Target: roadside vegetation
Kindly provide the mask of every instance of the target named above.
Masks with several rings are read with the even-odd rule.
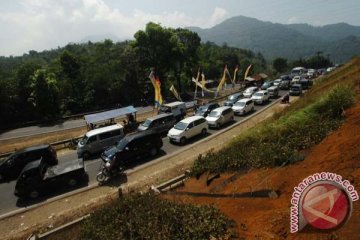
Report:
[[[341,124],[343,117],[343,111],[347,108],[352,105],[355,99],[355,81],[359,73],[360,58],[357,58],[334,74],[329,75],[318,81],[314,87],[306,93],[304,97],[286,111],[278,114],[270,120],[263,123],[255,128],[250,129],[233,140],[228,146],[217,152],[211,152],[205,155],[199,155],[192,168],[192,175],[197,176],[205,172],[217,173],[222,172],[234,172],[246,168],[255,167],[255,168],[281,165],[281,164],[294,161],[301,158],[301,151],[310,148],[318,143]]]
[[[153,194],[148,193],[144,194],[128,195],[123,197],[95,212],[83,223],[81,233],[80,239],[157,239],[210,239],[213,237],[217,239],[225,236],[229,236],[229,230],[232,223],[217,209],[211,206],[197,206],[186,204],[181,204],[171,201],[161,199]]]

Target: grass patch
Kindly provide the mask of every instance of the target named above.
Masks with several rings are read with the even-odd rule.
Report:
[[[295,103],[287,110],[281,113],[276,114],[273,118],[249,130],[235,138],[231,143],[221,150],[215,153],[211,152],[205,155],[199,155],[192,168],[192,175],[196,176],[205,172],[217,173],[222,172],[235,172],[244,168],[252,167],[256,168],[281,165],[285,162],[292,161],[300,157],[299,153],[301,150],[309,148],[317,144],[327,136],[330,132],[339,127],[343,119],[343,110],[352,105],[355,99],[355,81],[360,71],[359,67],[360,59],[358,58],[353,60],[351,64],[345,66],[336,73],[326,76],[313,87],[302,99]]]
[[[209,239],[214,236],[217,239],[228,235],[231,222],[215,208],[210,206],[195,206],[187,204],[181,204],[161,199],[153,194],[148,193],[141,195],[140,194],[125,196],[112,204],[97,211],[84,221],[82,226],[80,239],[178,239]]]

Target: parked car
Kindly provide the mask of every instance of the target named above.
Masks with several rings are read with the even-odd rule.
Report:
[[[279,88],[282,90],[289,90],[290,88],[290,86],[291,84],[289,80],[284,80],[279,84]]]
[[[262,104],[268,101],[269,101],[270,96],[267,90],[262,90],[260,91],[259,91],[253,94],[254,95],[250,98],[257,104]]]
[[[167,133],[169,129],[171,129],[176,122],[176,120],[173,114],[171,113],[164,113],[154,116],[153,116],[147,119],[138,127],[138,131],[142,131],[151,130],[160,134]]]
[[[193,116],[184,119],[176,124],[172,129],[170,129],[167,136],[168,136],[171,143],[176,142],[181,144],[185,144],[187,140],[191,138],[200,134],[204,135],[207,133],[208,129],[208,125],[205,119],[201,116]]]
[[[221,106],[217,103],[208,103],[208,104],[200,106],[196,111],[194,114],[196,116],[200,116],[205,117],[214,109],[219,107]]]
[[[223,125],[231,121],[233,121],[234,117],[234,113],[231,107],[227,106],[223,106],[215,109],[206,117],[206,120],[210,128],[211,127],[218,128]]]
[[[249,112],[254,111],[254,103],[252,99],[248,98],[243,98],[236,102],[232,107],[234,114],[239,115],[243,115]]]
[[[300,96],[302,93],[302,85],[300,84],[293,84],[290,89],[289,94],[289,95],[294,96]]]
[[[279,86],[282,81],[282,79],[278,79],[274,80],[274,86]]]
[[[77,154],[79,158],[83,158],[84,160],[88,159],[91,155],[102,152],[109,147],[116,144],[120,139],[124,137],[124,130],[123,126],[119,124],[109,126],[92,130],[86,133],[83,137],[78,143],[77,150]]]
[[[301,76],[297,75],[296,77],[295,75],[291,81],[291,84],[295,84],[299,83],[302,78]]]
[[[111,147],[106,150],[101,154],[101,158],[105,163],[112,160],[115,156],[117,161],[121,161],[121,166],[126,167],[133,163],[138,159],[144,156],[150,155],[151,156],[155,156],[159,153],[163,143],[161,135],[151,130],[134,133],[127,135],[119,141],[117,145]]]
[[[309,89],[311,86],[312,81],[308,79],[301,79],[299,83],[300,85],[301,83],[302,89]]]
[[[258,87],[250,87],[246,89],[243,93],[244,98],[251,98],[251,97],[255,92],[259,90]]]
[[[226,99],[228,100],[224,102],[224,106],[230,106],[230,107],[242,97],[244,95],[241,93],[236,93],[231,95]]]
[[[270,97],[273,98],[277,98],[279,94],[279,90],[278,86],[271,86],[273,87],[269,87],[267,90],[269,94]]]
[[[159,114],[164,113],[173,113],[174,117],[179,121],[185,117],[186,115],[186,104],[183,102],[176,101],[176,102],[169,103],[167,104],[161,105],[159,112]]]
[[[0,164],[0,182],[5,181],[9,181],[17,178],[25,166],[29,163],[38,160],[39,158],[43,158],[43,161],[50,165],[54,165],[58,164],[58,161],[56,151],[49,145],[40,145],[26,148],[21,150],[19,150],[9,156],[3,161]]]
[[[262,90],[265,90],[274,85],[274,82],[272,81],[266,81],[266,83],[265,81],[261,87]]]
[[[280,78],[282,80],[286,80],[291,81],[292,79],[293,78],[289,75],[281,75]]]
[[[24,198],[28,197],[33,199],[38,198],[41,193],[61,187],[66,186],[73,187],[82,181],[88,178],[84,167],[84,163],[82,159],[77,159],[73,161],[66,161],[58,165],[52,166],[48,165],[46,161],[42,158],[37,160],[26,165],[20,174],[15,186],[15,190],[14,194],[20,198]]]

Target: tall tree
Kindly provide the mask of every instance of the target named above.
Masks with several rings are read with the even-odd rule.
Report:
[[[287,59],[283,58],[276,58],[273,62],[273,67],[277,73],[284,73],[287,69],[288,68]]]

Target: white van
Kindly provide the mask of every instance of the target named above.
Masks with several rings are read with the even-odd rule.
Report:
[[[209,127],[213,127],[218,128],[223,125],[231,121],[233,121],[234,117],[234,113],[231,107],[227,106],[223,106],[215,109],[211,111],[209,115],[206,118],[207,124],[208,122]]]
[[[234,114],[241,115],[243,115],[247,113],[255,110],[254,107],[254,103],[252,99],[248,98],[245,98],[238,101],[234,104],[232,108],[234,112]]]
[[[168,136],[171,143],[173,142],[177,142],[183,144],[185,144],[186,140],[195,136],[201,134],[205,135],[207,133],[208,127],[207,123],[204,117],[200,116],[193,116],[185,119],[184,119],[176,124],[172,129],[170,129],[167,135]]]
[[[307,69],[303,67],[296,67],[292,69],[291,74],[293,76],[300,76],[307,73]]]
[[[77,154],[79,158],[87,159],[93,154],[98,153],[103,151],[109,147],[116,144],[120,139],[124,137],[124,133],[123,126],[119,124],[109,126],[92,130],[86,133],[83,138],[79,142],[77,148]]]

